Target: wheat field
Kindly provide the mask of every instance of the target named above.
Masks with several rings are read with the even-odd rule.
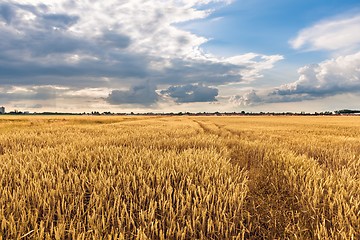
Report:
[[[228,117],[160,116],[156,117],[102,116],[1,116],[0,121],[0,239],[360,239],[360,117],[269,117]]]

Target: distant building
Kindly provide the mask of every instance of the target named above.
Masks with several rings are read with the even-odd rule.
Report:
[[[0,114],[5,114],[5,107],[0,107]]]

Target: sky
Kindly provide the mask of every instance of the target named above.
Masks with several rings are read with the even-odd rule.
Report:
[[[98,112],[231,112],[235,111],[264,112],[299,112],[332,111],[342,109],[360,109],[360,1],[356,0],[187,0],[109,0],[105,1],[83,0],[9,0],[0,0],[0,106],[5,106],[7,111]]]

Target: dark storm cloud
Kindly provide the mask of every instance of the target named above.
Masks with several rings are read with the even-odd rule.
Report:
[[[47,56],[53,54],[61,54],[81,52],[87,51],[91,44],[88,42],[78,38],[70,35],[66,35],[63,31],[50,31],[48,32],[38,32],[30,34],[26,38],[18,40],[18,46],[25,50],[30,49],[31,53],[33,57],[42,56]]]
[[[180,59],[176,59],[171,62],[172,63],[171,67],[166,68],[160,76],[156,79],[159,84],[169,84],[173,85],[194,84],[202,82],[213,85],[219,85],[233,82],[237,82],[241,81],[241,76],[238,72],[247,68],[244,66],[239,66],[229,63],[223,63],[201,60],[197,61],[193,61]]]
[[[3,104],[18,100],[18,99],[25,100],[50,100],[55,98],[59,95],[61,95],[64,91],[65,90],[61,90],[51,87],[47,87],[43,86],[45,87],[32,87],[24,89],[15,89],[11,87],[4,88],[0,89],[0,100]]]
[[[95,41],[91,41],[67,34],[62,31],[46,31],[31,32],[20,38],[11,34],[0,28],[0,34],[6,36],[0,44],[0,85],[5,84],[31,85],[36,84],[46,84],[44,85],[61,84],[67,86],[77,86],[81,85],[93,87],[93,83],[104,84],[103,80],[95,79],[104,77],[111,78],[121,78],[125,79],[131,77],[142,78],[147,76],[147,59],[143,55],[131,54],[125,51],[119,52],[114,52],[107,46],[109,42],[113,45],[118,38],[117,48],[126,48],[130,41],[128,37],[118,34],[113,34],[111,38],[104,43],[106,38],[102,37]],[[74,54],[86,57],[78,59],[67,59],[69,54]],[[109,32],[105,36],[111,35]]]
[[[68,15],[64,14],[44,14],[42,16],[44,23],[45,26],[61,28],[65,29],[75,24],[79,19],[79,17],[77,16]]]
[[[34,109],[40,109],[44,106],[41,104],[14,104],[13,107],[16,108]]]
[[[6,27],[0,27],[0,34],[2,37],[0,44],[0,84],[10,84],[13,80],[20,84],[27,84],[35,77],[48,77],[49,81],[47,84],[54,84],[51,79],[65,77],[77,78],[85,76],[92,77],[119,77],[123,78],[132,77],[136,77],[143,78],[146,74],[146,69],[147,65],[144,56],[140,56],[124,51],[114,51],[114,49],[125,49],[130,45],[131,41],[128,36],[112,31],[107,31],[95,38],[83,38],[65,29],[78,22],[79,18],[78,16],[64,14],[45,14],[41,13],[43,6],[39,7],[15,4],[12,6],[2,4],[0,10],[1,16],[8,21],[16,17],[15,9],[21,9],[36,15],[36,21],[31,27],[24,23],[24,20],[18,19],[17,24],[14,28]],[[85,57],[71,61],[68,57],[74,54]],[[66,84],[70,83],[74,80],[70,79]]]
[[[14,15],[14,12],[11,6],[3,3],[4,4],[0,4],[0,19],[3,19],[7,24],[11,24],[10,23]]]
[[[233,74],[229,72],[238,72],[241,67],[228,63],[223,63],[204,60],[195,61],[180,59],[181,58],[171,60],[171,66],[160,71],[154,70],[149,71],[149,63],[154,60],[163,61],[162,57],[150,56],[143,53],[136,53],[125,50],[131,45],[132,41],[130,36],[114,31],[104,30],[95,37],[84,38],[66,29],[77,23],[82,17],[63,13],[48,14],[48,8],[45,4],[36,6],[19,4],[2,4],[1,9],[1,15],[8,22],[17,17],[16,24],[11,28],[0,28],[0,35],[4,37],[0,43],[0,84],[4,84],[15,79],[19,83],[23,80],[24,84],[28,84],[27,79],[37,76],[58,77],[71,77],[76,78],[80,76],[98,77],[139,78],[148,78],[155,84],[192,84],[200,82],[204,82],[217,85],[241,80],[239,74]],[[15,13],[20,9],[36,16],[34,22],[30,26]],[[66,55],[77,54],[81,56],[87,56],[91,59],[84,58],[76,62],[65,62]],[[187,44],[189,40],[183,40],[187,37],[179,36],[180,45]],[[49,84],[53,84],[49,77]]]
[[[26,80],[34,77],[48,77],[49,83],[54,84],[50,77],[70,77],[69,81],[72,82],[71,77],[75,78],[90,77],[88,78],[113,77],[141,77],[139,78],[145,77],[147,71],[144,67],[144,62],[141,58],[134,56],[124,56],[123,59],[117,59],[117,61],[109,62],[97,60],[84,60],[79,62],[69,63],[41,63],[31,62],[33,63],[25,62],[12,62],[0,61],[0,84],[8,84],[17,79],[19,84],[23,80],[25,85],[30,83]]]
[[[288,89],[284,88],[275,89],[275,90],[269,93],[269,96],[306,96],[314,98],[318,98],[336,95],[338,94],[356,92],[360,91],[360,85],[352,85],[346,86],[339,84],[334,84],[336,85],[332,85],[321,87],[312,87],[308,86],[296,85],[292,88]]]
[[[103,34],[102,39],[101,39],[103,43],[111,47],[120,48],[126,48],[130,45],[131,41],[130,37],[126,36],[127,35],[117,33],[112,31],[108,31]]]
[[[197,85],[172,86],[170,87],[166,90],[161,91],[161,94],[167,95],[175,99],[176,102],[180,103],[201,102],[210,102],[217,101],[216,97],[218,94],[218,89],[212,88],[199,84]]]
[[[207,17],[210,11],[198,9],[197,3],[191,3],[167,1],[167,9],[160,7],[162,1],[144,2],[140,0],[124,1],[106,1],[98,5],[87,1],[83,2],[68,0],[51,1],[44,4],[26,4],[22,1],[13,0],[6,3],[0,3],[0,89],[6,86],[20,86],[28,90],[3,93],[2,98],[12,100],[44,99],[59,96],[60,92],[48,95],[35,87],[43,86],[57,86],[66,89],[78,90],[90,88],[105,88],[111,91],[106,101],[111,104],[136,104],[149,106],[160,100],[155,86],[166,88],[165,93],[179,103],[216,101],[218,90],[206,86],[216,86],[243,81],[242,71],[258,72],[257,63],[266,62],[262,57],[251,61],[245,56],[245,61],[240,61],[244,56],[237,56],[236,61],[208,55],[202,52],[200,45],[206,42],[206,39],[176,27],[176,23]],[[267,69],[278,60],[275,60],[265,64]],[[133,85],[128,91],[119,90]],[[212,0],[209,2],[219,2],[219,0]]]
[[[156,92],[156,88],[148,83],[140,85],[134,86],[132,86],[128,91],[118,90],[113,90],[106,99],[107,102],[114,105],[127,104],[137,104],[147,106],[151,105],[157,102],[159,98],[158,94]]]

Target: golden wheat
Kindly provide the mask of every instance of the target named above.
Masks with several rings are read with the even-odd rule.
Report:
[[[276,239],[360,239],[360,120],[355,117],[128,117],[83,116],[20,117],[3,116],[0,120],[0,239]]]

